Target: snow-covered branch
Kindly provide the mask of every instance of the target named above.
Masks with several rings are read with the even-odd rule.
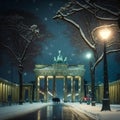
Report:
[[[96,8],[100,8],[98,9],[103,10],[117,17],[119,17],[120,13],[120,11],[116,12],[113,11],[109,9],[96,4],[94,4]]]
[[[95,46],[91,44],[87,38],[86,37],[81,27],[74,21],[73,20],[66,17],[65,17],[60,11],[59,14],[58,14],[52,18],[54,19],[58,19],[58,18],[63,20],[71,24],[78,29],[81,36],[85,42],[86,44],[87,42],[88,46],[94,50],[95,50]]]
[[[120,9],[116,8],[116,11],[114,11],[108,7],[107,7],[100,5],[98,4],[100,3],[93,2],[95,3],[91,3],[91,2],[87,0],[83,0],[84,2],[79,1],[81,2],[75,1],[74,2],[74,6],[77,6],[77,12],[83,10],[85,10],[94,15],[97,19],[106,20],[110,20],[117,21],[119,19],[120,15]],[[107,15],[106,17],[102,15],[99,14],[104,13],[106,13],[103,15],[107,14],[105,15],[109,14],[111,16],[108,17]],[[63,7],[65,12],[66,8],[65,10],[66,7],[67,6]],[[71,7],[72,10],[70,11],[74,11],[74,8]],[[67,13],[69,14],[68,11]]]
[[[6,22],[5,23],[0,25],[1,26],[0,28],[3,30],[4,29],[16,31],[22,39],[22,40],[27,42],[24,42],[25,44],[23,48],[23,51],[21,53],[17,53],[20,55],[16,55],[14,50],[12,49],[7,45],[3,43],[0,43],[3,47],[7,48],[14,56],[17,61],[19,62],[19,61],[23,62],[25,56],[28,48],[29,48],[29,46],[33,40],[35,40],[37,36],[41,37],[39,35],[39,31],[38,26],[34,24],[29,27],[26,25],[25,25],[21,22],[17,24],[15,23],[17,22],[14,18],[14,17],[10,19],[9,22],[10,23],[5,24]],[[15,21],[10,20],[12,19]]]
[[[39,34],[39,30],[37,26],[38,25],[32,25],[30,28],[31,32],[30,32],[29,36],[25,37],[22,35],[21,35],[24,39],[25,40],[27,41],[27,44],[26,44],[22,54],[21,57],[22,62],[23,61],[25,57],[27,50],[32,42],[33,41],[36,39],[36,35]],[[29,40],[30,35],[31,37]]]
[[[78,6],[79,4],[79,7],[91,13],[92,14],[94,14],[96,10],[93,6],[91,8],[91,5],[86,4],[84,5],[77,1],[76,2]]]
[[[120,47],[120,42],[113,42],[109,44],[108,43],[107,48],[108,48],[114,45],[118,45],[117,46],[119,45]]]
[[[86,37],[81,27],[78,29],[80,30],[80,34],[83,39],[85,42],[86,44],[87,42],[87,44],[91,49],[96,50],[95,45],[90,43],[88,39]]]
[[[28,49],[31,42],[28,42],[25,47],[22,53],[21,58],[22,63],[24,59],[26,54],[27,50]]]
[[[97,60],[93,66],[93,68],[94,70],[96,66],[100,63],[103,58],[103,53]],[[107,54],[113,53],[116,52],[120,52],[120,49],[116,49],[114,50],[110,50],[105,53]]]
[[[91,2],[87,0],[84,0],[87,5],[93,8],[96,8],[100,10],[103,10],[113,15],[118,17],[120,14],[119,8],[118,11],[119,12],[115,12],[111,10],[100,5],[96,3],[95,4],[95,0],[93,3],[89,3]]]
[[[94,51],[96,57],[97,52],[96,54],[97,49],[98,49],[96,45],[97,45],[95,41],[99,39],[97,35],[97,30],[102,28],[105,27],[105,25],[103,26],[95,27],[92,31],[91,34],[93,43],[90,42],[90,40],[88,40],[85,33],[82,28],[78,23],[73,20],[71,15],[75,14],[76,12],[80,12],[84,10],[93,15],[94,17],[94,19],[99,20],[97,19],[104,20],[115,21],[114,23],[113,21],[113,24],[108,23],[108,25],[106,25],[107,28],[109,28],[113,29],[114,32],[120,32],[120,29],[119,29],[117,24],[114,24],[117,21],[120,20],[120,10],[116,8],[116,11],[114,11],[107,6],[108,7],[104,6],[98,4],[97,1],[88,0],[84,0],[77,2],[79,1],[73,0],[75,1],[70,2],[66,5],[63,7],[61,7],[53,18],[54,19],[59,19],[65,21],[69,23],[78,29],[81,36],[85,43]],[[95,70],[96,65],[103,59],[103,54],[98,58],[97,56],[95,59],[95,63],[93,67]],[[108,54],[113,52],[117,52],[120,51],[119,49],[114,49],[116,50],[110,50],[106,53]],[[106,47],[110,47],[114,44],[112,44]],[[97,26],[97,22],[96,25]]]

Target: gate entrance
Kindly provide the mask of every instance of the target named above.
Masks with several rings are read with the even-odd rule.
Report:
[[[36,100],[39,101],[40,99],[40,94],[43,94],[44,98],[44,101],[47,102],[50,94],[52,97],[56,97],[56,81],[58,80],[62,80],[63,84],[63,86],[60,90],[60,92],[63,92],[63,100],[65,101],[69,101],[67,100],[74,102],[76,101],[76,95],[79,101],[82,96],[83,98],[84,92],[83,78],[82,80],[85,71],[84,66],[85,65],[68,65],[67,62],[67,58],[66,56],[63,60],[63,56],[61,55],[61,51],[58,51],[58,56],[56,57],[54,57],[54,64],[50,65],[35,65],[35,69],[34,69],[37,79],[36,86],[37,84],[36,91]],[[42,92],[41,88],[41,80],[45,81],[44,82],[44,88]],[[52,80],[52,89],[49,85],[50,83],[49,80]],[[48,89],[50,88],[51,90]]]

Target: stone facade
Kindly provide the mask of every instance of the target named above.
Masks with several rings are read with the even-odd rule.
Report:
[[[63,83],[64,99],[63,97],[64,101],[67,101],[67,97],[68,95],[67,90],[68,92],[67,84],[67,80],[70,80],[71,82],[71,101],[74,102],[75,100],[75,98],[76,94],[80,97],[79,98],[80,101],[80,98],[84,96],[84,90],[83,79],[82,79],[84,75],[85,72],[84,65],[68,65],[67,62],[67,57],[63,58],[62,54],[61,56],[61,51],[58,51],[58,56],[53,58],[55,63],[51,65],[35,65],[35,69],[34,70],[36,77],[37,81],[36,79],[36,99],[38,102],[41,98],[40,99],[40,94],[43,94],[44,98],[45,103],[46,102],[48,101],[48,97],[49,89],[48,91],[49,84],[48,80],[51,79],[53,80],[53,89],[51,94],[53,97],[57,97],[54,95],[56,95],[55,90],[56,92],[56,79],[58,78],[62,78],[64,82]],[[41,91],[41,87],[40,82],[41,79],[44,79],[44,91]],[[78,80],[78,89],[77,93],[76,92],[75,89],[75,80]]]

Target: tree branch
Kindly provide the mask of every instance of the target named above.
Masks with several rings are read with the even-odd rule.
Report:
[[[86,42],[88,46],[94,50],[95,50],[95,46],[91,44],[87,38],[86,37],[82,29],[77,23],[72,20],[65,17],[64,16],[61,12],[59,14],[52,18],[55,19],[59,18],[63,20],[64,20],[69,23],[71,24],[79,30],[81,36],[85,42],[85,44]]]
[[[24,59],[26,54],[27,50],[28,49],[31,42],[28,42],[24,49],[22,54],[21,57],[21,58],[22,63]]]
[[[8,46],[0,42],[0,43],[3,47],[8,49],[8,51],[12,53],[12,54],[15,58],[17,61],[17,57],[14,51]]]
[[[120,15],[120,11],[118,9],[118,12],[115,12],[109,9],[96,4],[97,3],[94,3],[92,4],[85,0],[83,1],[87,4],[86,5],[82,5],[80,2],[76,2],[78,5],[87,11],[93,14],[97,19],[106,20],[110,20],[117,21],[118,20]],[[102,17],[101,15],[101,17],[96,14],[98,11],[103,11],[110,14],[114,16],[113,18],[111,17],[107,18],[109,17]],[[94,10],[94,11],[93,12],[93,10]]]
[[[100,8],[98,9],[103,10],[117,17],[119,17],[120,13],[120,11],[118,12],[114,12],[111,10],[100,6],[96,4],[94,4],[96,8]]]
[[[113,42],[112,43],[107,45],[107,48],[113,46],[113,45],[117,45],[120,44],[120,42],[115,42],[117,43]]]
[[[103,58],[103,53],[98,59],[93,66],[93,68],[94,70],[96,66],[100,63]],[[111,50],[106,52],[106,54],[108,54],[116,52],[120,52],[120,49],[114,49],[116,50]]]

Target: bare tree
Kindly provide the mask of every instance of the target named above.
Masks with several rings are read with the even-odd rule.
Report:
[[[59,9],[53,19],[59,19],[64,21],[74,26],[78,32],[80,36],[80,38],[78,41],[77,39],[77,43],[81,43],[81,38],[86,44],[93,52],[94,56],[94,62],[91,67],[92,87],[92,91],[94,91],[95,73],[95,68],[99,62],[103,59],[103,50],[100,50],[103,48],[103,44],[100,44],[99,39],[96,37],[97,33],[96,35],[98,29],[104,27],[101,25],[106,25],[114,31],[113,35],[114,37],[111,41],[107,43],[107,50],[106,52],[107,54],[120,51],[120,34],[119,36],[120,31],[119,26],[120,28],[120,2],[115,0],[110,2],[114,3],[113,7],[111,8],[108,3],[111,1],[106,1],[105,0],[106,4],[101,3],[100,1],[94,0],[80,0],[80,2],[79,2],[75,0],[72,0],[69,2],[64,6]],[[88,28],[88,24],[86,28],[84,25],[89,23],[89,27]],[[88,15],[91,20],[91,21],[88,22]],[[94,96],[94,93],[92,93],[92,96]],[[94,98],[91,99],[94,101]]]
[[[33,68],[35,63],[34,59],[36,56],[41,54],[42,49],[42,45],[41,43],[45,42],[46,38],[52,37],[52,35],[51,33],[47,31],[46,27],[42,22],[40,18],[39,20],[39,17],[34,15],[34,14],[29,12],[18,10],[11,10],[4,12],[1,14],[0,21],[0,42],[1,42],[7,45],[13,45],[14,47],[14,51],[19,53],[23,48],[22,43],[23,40],[20,40],[23,38],[18,35],[19,31],[15,31],[17,30],[11,27],[16,26],[17,23],[21,24],[28,26],[27,27],[32,25],[33,23],[37,25],[41,34],[41,37],[31,44],[27,51],[26,61],[25,59],[24,62],[24,71],[27,72],[33,72]],[[14,65],[15,67],[17,63],[11,54],[7,54]],[[2,49],[3,54],[6,54],[7,50],[6,52],[5,49],[0,48],[1,49]],[[20,42],[16,42],[16,40],[19,41],[21,41],[21,43]],[[27,34],[23,32],[22,34]],[[28,61],[29,59],[29,63]]]
[[[23,80],[23,76],[24,64],[27,58],[32,54],[34,54],[34,52],[38,52],[34,47],[36,46],[34,41],[36,40],[40,41],[45,39],[45,34],[43,32],[45,31],[41,31],[40,30],[41,34],[39,33],[39,29],[37,25],[33,24],[34,25],[27,25],[23,23],[24,17],[17,14],[11,15],[12,14],[8,15],[4,15],[0,17],[0,29],[1,31],[0,36],[0,48],[5,48],[11,53],[12,57],[17,64],[16,64],[18,69],[19,81],[20,86],[19,89],[19,104],[22,104],[23,102],[22,92]],[[37,44],[38,44],[40,45],[41,44],[37,42]]]

